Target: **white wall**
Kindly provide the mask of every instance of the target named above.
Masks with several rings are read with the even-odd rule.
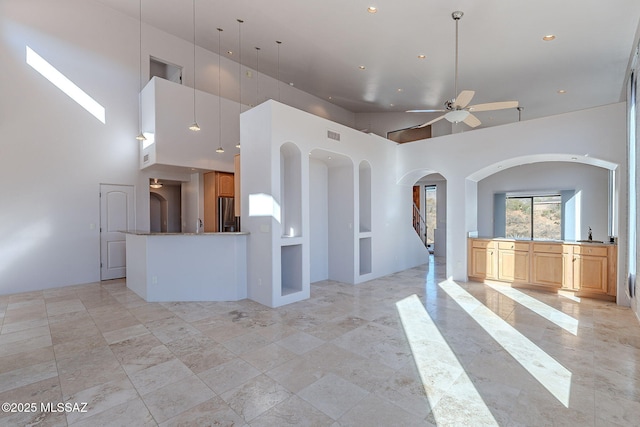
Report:
[[[592,227],[594,240],[608,241],[608,184],[609,174],[607,169],[588,165],[565,162],[549,162],[523,165],[507,169],[485,178],[478,183],[478,231],[480,236],[493,236],[493,194],[498,193],[522,191],[526,192],[549,191],[574,190],[579,194],[580,205],[576,207],[576,214],[581,225],[576,231],[576,240],[588,238],[588,227]]]
[[[399,145],[397,175],[400,183],[411,185],[424,175],[436,171],[447,179],[447,274],[457,280],[466,280],[467,251],[466,246],[468,232],[478,230],[477,182],[502,169],[521,164],[554,161],[570,161],[573,156],[576,162],[616,169],[617,177],[626,177],[626,135],[624,102],[555,116],[444,136],[426,141]],[[618,178],[616,190],[619,202],[617,223],[619,236],[626,236],[626,181]],[[618,302],[627,305],[622,288],[622,277],[626,277],[624,256],[619,255]],[[619,254],[626,252],[626,241],[619,239]]]
[[[140,74],[139,22],[92,0],[3,0],[0,4],[0,51],[3,73],[0,83],[0,179],[7,184],[2,191],[3,206],[0,212],[0,294],[4,294],[98,281],[100,277],[99,183],[135,185],[136,191],[136,228],[144,230],[149,228],[148,177],[189,181],[189,175],[139,171],[138,143],[134,138],[138,133],[138,96],[141,74],[148,77],[150,55],[184,66],[184,84],[193,84],[193,44],[143,24],[142,69]],[[106,109],[106,124],[101,123],[25,63],[26,45],[30,47],[55,67]],[[353,124],[354,114],[291,87],[280,85],[282,101],[347,124]],[[217,55],[198,48],[196,81],[199,89],[214,91],[217,87]],[[237,83],[238,65],[223,57],[222,96],[236,99],[239,87]],[[277,87],[270,78],[260,74],[261,97],[275,97]],[[243,82],[243,104],[255,103],[255,90]],[[238,110],[228,126],[238,126]]]
[[[427,252],[412,228],[411,185],[398,185],[393,171],[396,166],[396,144],[375,135],[369,135],[276,102],[270,101],[243,113],[241,117],[242,171],[242,217],[243,229],[250,232],[248,248],[248,279],[249,297],[269,306],[279,305],[288,302],[277,295],[280,278],[280,247],[283,243],[279,231],[279,219],[274,216],[250,216],[247,210],[250,195],[262,193],[272,197],[276,206],[281,205],[280,164],[280,145],[287,143],[294,143],[302,152],[302,218],[303,228],[299,242],[303,249],[303,286],[308,286],[311,275],[310,256],[311,237],[316,235],[310,231],[313,189],[325,190],[310,183],[312,179],[324,179],[325,172],[319,162],[326,162],[328,217],[328,278],[337,277],[346,283],[357,283],[424,263],[427,259]],[[372,272],[361,276],[357,267],[359,260],[359,212],[356,207],[358,200],[358,174],[356,168],[365,159],[371,166],[371,186],[372,220],[370,236],[372,243]],[[329,130],[340,133],[340,142],[327,138]],[[310,161],[305,152],[315,157],[324,152],[326,160]],[[335,246],[341,246],[340,259],[332,258]],[[325,270],[314,267],[314,275],[322,276]],[[313,248],[323,250],[324,240]],[[332,160],[339,160],[341,164],[330,166]],[[324,221],[324,217],[315,217],[314,221]]]

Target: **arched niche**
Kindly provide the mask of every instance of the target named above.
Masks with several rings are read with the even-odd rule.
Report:
[[[301,151],[293,142],[287,142],[280,147],[280,168],[281,222],[281,233],[282,237],[297,237],[302,236],[303,232],[302,227],[302,195],[301,180],[302,174]]]
[[[330,279],[353,284],[356,254],[355,239],[357,228],[355,208],[356,195],[354,161],[343,154],[315,148],[309,154],[309,207],[311,275],[311,282]]]
[[[359,189],[359,232],[368,232],[372,231],[371,206],[372,187],[371,184],[371,166],[369,162],[364,160],[359,163],[359,181],[358,185]]]

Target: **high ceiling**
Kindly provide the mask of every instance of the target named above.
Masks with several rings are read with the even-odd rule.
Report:
[[[625,99],[624,83],[633,48],[637,44],[640,19],[640,0],[540,0],[536,1],[478,0],[324,0],[320,1],[276,0],[258,2],[250,0],[196,0],[196,44],[213,52],[218,50],[218,27],[223,28],[221,52],[238,51],[238,18],[242,19],[242,62],[260,72],[274,77],[353,112],[402,112],[409,109],[441,109],[445,101],[454,97],[455,24],[450,14],[457,9],[465,13],[459,24],[459,90],[467,89],[476,91],[472,104],[498,101],[517,100],[523,108],[522,120],[552,115],[618,102]],[[191,42],[193,38],[193,0],[142,0],[143,22]],[[512,109],[496,112],[476,113],[485,126],[518,120],[518,111]],[[139,13],[137,0],[97,0],[136,19]],[[437,113],[416,114],[416,125],[437,116]],[[556,36],[554,41],[542,41],[548,33]],[[379,10],[374,14],[367,11],[368,6],[376,6]],[[255,46],[262,48],[257,56]]]

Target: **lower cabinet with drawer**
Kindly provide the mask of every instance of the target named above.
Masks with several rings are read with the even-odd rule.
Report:
[[[615,295],[616,271],[615,260],[617,255],[615,246],[579,246],[577,245],[573,247],[573,286],[579,296],[594,296]]]
[[[532,280],[534,284],[559,288],[563,286],[564,276],[563,245],[559,243],[533,243],[533,253]]]
[[[547,289],[552,291],[560,289],[575,291],[577,296],[591,297],[615,300],[617,279],[616,275],[617,249],[615,245],[607,245],[554,242],[528,242],[499,239],[475,239],[468,239],[469,258],[468,273],[469,279],[481,281],[490,280],[509,283],[515,286]]]
[[[529,270],[530,257],[529,256],[529,243],[519,242],[498,242],[498,280],[516,283],[528,283],[530,279]]]

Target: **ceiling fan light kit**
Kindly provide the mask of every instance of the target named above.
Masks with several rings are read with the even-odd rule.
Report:
[[[462,122],[473,128],[480,125],[481,121],[470,112],[487,111],[491,111],[518,107],[518,101],[513,101],[495,102],[472,105],[468,105],[476,92],[469,90],[463,90],[456,97],[445,102],[445,109],[439,110],[427,109],[429,110],[409,110],[406,112],[418,112],[422,113],[429,112],[441,112],[445,114],[423,124],[416,126],[416,128],[422,128],[444,119],[452,123],[458,123]],[[458,22],[465,14],[461,11],[454,11],[451,15],[456,24],[455,33],[455,60],[454,83],[454,94],[458,93],[458,35]]]

